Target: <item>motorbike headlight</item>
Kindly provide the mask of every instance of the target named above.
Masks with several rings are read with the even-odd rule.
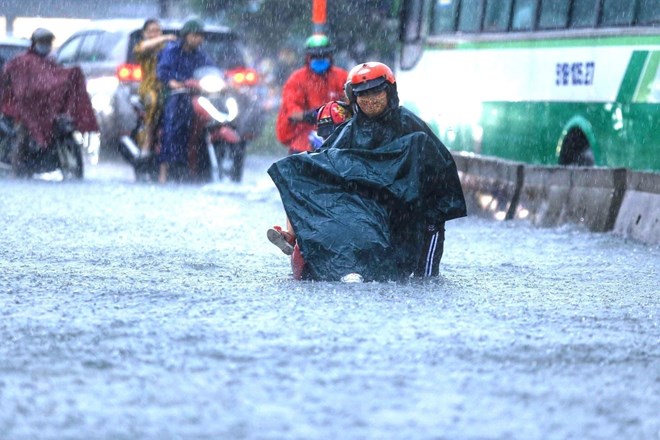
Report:
[[[118,86],[119,82],[116,77],[101,77],[97,78],[93,78],[88,80],[86,85],[87,91],[90,96],[93,108],[97,113],[110,114],[112,111],[112,97]]]
[[[213,75],[209,75],[211,76],[206,76],[200,79],[199,83],[200,87],[204,92],[211,93],[216,93],[220,91],[225,88],[226,83],[221,77]]]

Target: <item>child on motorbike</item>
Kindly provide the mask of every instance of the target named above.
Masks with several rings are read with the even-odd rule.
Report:
[[[339,126],[352,117],[352,111],[350,106],[347,102],[341,101],[330,101],[319,108],[316,112],[316,135],[323,140],[327,139],[334,131]],[[296,240],[294,231],[288,219],[286,230],[277,225],[267,231],[267,238],[285,254],[288,255],[293,255]]]

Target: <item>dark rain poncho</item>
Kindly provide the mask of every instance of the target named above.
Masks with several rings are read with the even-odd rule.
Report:
[[[95,132],[99,129],[91,101],[86,89],[85,80],[82,70],[78,67],[64,68],[49,58],[40,56],[30,50],[8,61],[0,75],[0,86],[3,90],[0,94],[0,111],[26,127],[32,138],[43,148],[47,148],[53,138],[54,121],[59,114],[69,114],[73,119],[76,129],[82,132]]]
[[[327,148],[317,153],[302,153],[283,158],[272,165],[268,172],[279,190],[286,213],[294,229],[305,263],[304,278],[320,280],[338,280],[347,273],[358,272],[367,280],[393,280],[411,276],[422,256],[423,237],[430,226],[441,228],[443,222],[466,215],[465,203],[455,164],[449,152],[423,121],[403,107],[396,107],[379,119],[371,120],[359,114],[336,131],[323,145]]]

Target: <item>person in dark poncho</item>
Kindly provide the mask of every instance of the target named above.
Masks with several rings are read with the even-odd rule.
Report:
[[[50,146],[54,139],[55,120],[62,115],[67,115],[72,118],[75,128],[81,132],[97,132],[99,128],[90,98],[87,92],[83,72],[79,67],[66,68],[56,63],[50,56],[55,36],[50,30],[39,28],[32,33],[30,49],[6,63],[0,75],[0,112],[13,121],[16,132],[12,157],[12,169],[17,176],[28,176],[32,165],[42,160],[42,155]]]
[[[399,106],[395,77],[389,67],[380,62],[367,62],[354,67],[349,74],[346,92],[355,114],[353,118],[336,129],[325,142],[320,152],[297,154],[279,160],[267,170],[279,191],[304,261],[301,278],[317,280],[340,280],[346,275],[356,273],[363,280],[397,280],[415,277],[437,276],[443,251],[445,221],[466,216],[465,202],[454,160],[448,150],[423,121],[404,107]]]

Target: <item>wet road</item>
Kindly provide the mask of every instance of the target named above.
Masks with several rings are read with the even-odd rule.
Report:
[[[0,180],[0,439],[656,439],[660,439],[660,249],[573,227],[537,230],[522,222],[492,222],[470,217],[449,223],[441,278],[426,282],[345,284],[292,281],[287,259],[265,239],[265,229],[284,220],[278,195],[265,172],[271,159],[250,157],[244,184],[160,186],[134,184],[127,168],[106,166],[91,170],[83,183]]]

